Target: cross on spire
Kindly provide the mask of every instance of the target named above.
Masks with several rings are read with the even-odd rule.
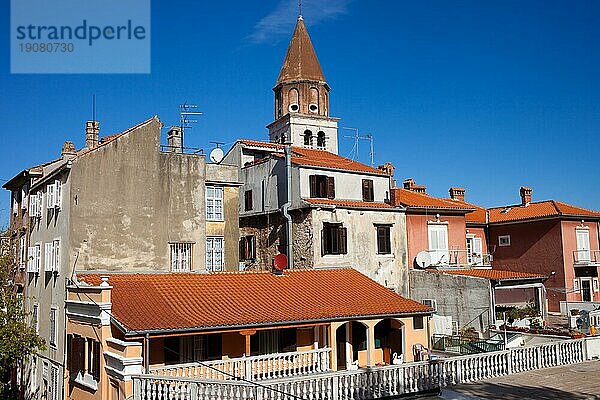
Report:
[[[298,0],[298,18],[301,19],[302,19],[302,0]]]

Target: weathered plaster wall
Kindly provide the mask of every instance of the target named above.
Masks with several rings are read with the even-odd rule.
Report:
[[[390,176],[381,176],[328,170],[308,168],[299,168],[300,190],[300,196],[304,198],[310,198],[310,190],[309,175],[325,175],[329,177],[333,177],[335,182],[335,199],[363,201],[362,184],[362,179],[368,179],[373,181],[374,202],[383,202],[389,198]]]
[[[452,316],[453,321],[458,321],[459,329],[468,326],[473,326],[480,332],[486,332],[492,321],[489,308],[491,303],[489,281],[485,279],[436,273],[413,269],[410,273],[410,297],[418,302],[424,299],[435,299],[437,303],[437,314],[444,316]]]
[[[339,266],[345,266],[352,267],[387,287],[393,288],[401,294],[408,294],[408,272],[406,248],[406,223],[405,214],[399,210],[389,211],[380,211],[345,209],[314,209],[312,219],[314,262],[314,267]],[[340,223],[347,228],[347,254],[337,255],[322,255],[321,237],[324,222]],[[376,224],[387,224],[391,226],[391,254],[377,254]]]

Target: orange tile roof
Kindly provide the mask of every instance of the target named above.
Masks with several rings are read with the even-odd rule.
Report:
[[[600,212],[592,211],[553,200],[546,200],[548,201],[533,202],[526,206],[518,205],[512,206],[489,208],[489,223],[497,223],[518,221],[554,217],[573,217],[600,218]]]
[[[437,198],[432,196],[401,188],[393,188],[392,191],[393,192],[392,197],[394,200],[394,205],[399,206],[403,206],[411,208],[436,209],[447,209],[447,210],[467,212],[473,210],[473,207],[458,203],[453,202],[447,199]]]
[[[347,200],[324,199],[316,198],[304,198],[303,200],[308,202],[312,204],[323,205],[327,205],[343,207],[354,208],[386,208],[391,209],[394,207],[389,204],[380,202],[370,202]]]
[[[239,329],[245,327],[282,325],[296,323],[324,322],[341,319],[366,318],[380,316],[398,316],[432,312],[431,308],[412,300],[404,298],[353,269],[345,268],[320,270],[302,269],[285,271],[284,276],[277,276],[267,271],[253,272],[227,272],[203,274],[111,274],[108,282],[112,287],[112,313],[132,336],[144,331]],[[92,285],[100,284],[100,274],[79,274],[78,279]]]
[[[465,217],[467,223],[479,223],[484,224],[487,222],[486,215],[486,209],[477,205],[464,201],[452,199],[444,199],[444,200],[467,207],[474,209],[475,210],[466,214]]]
[[[491,269],[459,269],[455,270],[429,270],[427,271],[438,273],[457,275],[481,278],[492,280],[506,280],[529,279],[534,279],[546,278],[547,276],[540,274]]]
[[[383,175],[387,175],[384,171],[356,161],[346,158],[324,150],[313,149],[295,146],[293,146],[291,160],[294,165],[321,167],[349,171],[363,172],[371,174]],[[275,143],[257,141],[244,139],[238,141],[248,146],[259,147],[280,150],[279,154],[273,154],[281,158],[283,155],[284,145]]]

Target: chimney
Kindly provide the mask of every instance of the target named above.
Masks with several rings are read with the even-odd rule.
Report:
[[[522,186],[520,189],[521,203],[522,206],[527,206],[531,203],[532,197],[532,190],[530,187],[526,187]]]
[[[453,187],[449,189],[449,194],[451,199],[453,200],[457,200],[463,202],[465,201],[465,189],[463,188]]]
[[[167,142],[168,150],[166,151],[180,153],[182,152],[182,131],[181,127],[177,126],[173,126],[168,130],[167,137]]]
[[[389,162],[386,163],[377,167],[380,170],[384,172],[388,175],[393,177],[394,175],[395,168],[393,164]]]
[[[99,121],[86,121],[86,148],[91,150],[97,147],[99,142]]]
[[[412,190],[415,184],[414,179],[410,178],[404,180],[403,185],[404,189],[411,190]]]
[[[67,159],[72,157],[76,155],[77,153],[74,145],[73,142],[69,141],[65,141],[62,148],[61,155],[63,159]]]

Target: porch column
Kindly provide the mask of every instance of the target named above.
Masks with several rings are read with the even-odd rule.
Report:
[[[313,329],[313,349],[316,350],[319,348],[319,336],[320,328],[319,326],[315,326]]]
[[[368,320],[364,321],[360,321],[366,325],[367,353],[367,366],[374,366],[373,359],[373,354],[375,350],[375,340],[374,329],[376,324],[382,320]]]
[[[352,331],[351,333],[352,327],[352,323],[350,320],[347,324],[345,332],[345,342],[346,364],[346,368],[349,369],[349,367],[352,363],[354,361],[352,358],[351,339]]]
[[[336,333],[337,329],[344,323],[336,322],[331,322],[327,329],[329,329],[328,334],[328,343],[331,350],[330,366],[332,371],[338,371],[337,360],[337,350]]]
[[[251,336],[255,334],[257,330],[244,330],[239,333],[245,337],[245,353],[244,353],[246,357],[250,356],[251,352]]]

